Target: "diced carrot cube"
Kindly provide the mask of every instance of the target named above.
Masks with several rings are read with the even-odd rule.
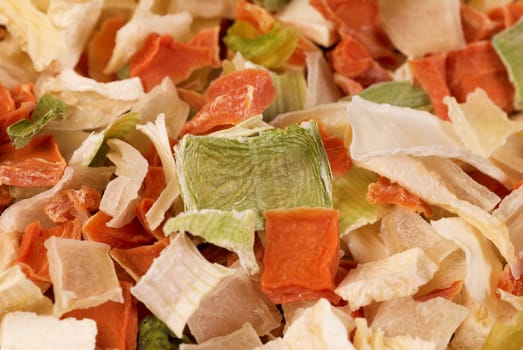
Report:
[[[265,211],[264,215],[266,223],[266,243],[263,261],[263,269],[261,277],[261,287],[265,294],[276,304],[293,301],[309,300],[321,297],[332,297],[335,286],[335,280],[339,259],[338,210],[323,208],[294,208],[292,209],[277,209]]]

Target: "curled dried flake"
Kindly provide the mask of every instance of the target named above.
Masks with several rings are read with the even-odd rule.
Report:
[[[428,204],[416,195],[411,193],[400,185],[392,182],[388,179],[380,175],[377,182],[370,184],[368,188],[367,197],[368,203],[377,204],[377,203],[384,204],[396,204],[418,213],[423,213],[425,217],[429,218],[432,214],[432,210]]]
[[[88,218],[91,211],[98,209],[101,197],[99,192],[90,186],[82,185],[80,189],[66,189],[55,194],[44,207],[44,210],[51,220],[56,223],[62,223],[77,218],[82,222],[85,222]]]

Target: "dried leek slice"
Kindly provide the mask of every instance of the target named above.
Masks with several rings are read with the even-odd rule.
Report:
[[[255,274],[259,272],[259,267],[256,260],[253,249],[255,234],[255,229],[256,213],[251,210],[246,210],[241,212],[233,211],[228,212],[214,209],[203,209],[205,210],[182,213],[166,222],[163,228],[165,234],[169,234],[177,231],[185,231],[203,238],[208,242],[235,252],[238,256],[242,267],[248,274]]]
[[[214,209],[239,211],[249,209],[255,210],[257,215],[256,229],[263,228],[263,211],[267,209],[301,207],[332,207],[332,196],[331,173],[326,154],[323,147],[316,122],[312,121],[282,129],[274,129],[263,131],[258,136],[226,138],[223,134],[219,137],[186,135],[175,148],[177,163],[177,172],[182,197],[187,210]]]
[[[211,264],[201,255],[195,246],[184,233],[179,233],[170,244],[153,263],[147,272],[131,290],[132,294],[139,300],[144,303],[151,312],[160,319],[174,332],[177,337],[182,338],[185,325],[193,313],[197,310],[201,300],[218,285],[221,280],[232,275],[236,271],[217,264]]]

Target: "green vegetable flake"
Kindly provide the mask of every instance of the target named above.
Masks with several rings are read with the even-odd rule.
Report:
[[[282,74],[272,74],[272,81],[276,91],[275,101],[263,112],[263,117],[265,121],[270,121],[279,114],[303,109],[304,105],[307,86],[303,73],[296,71],[288,71]]]
[[[498,322],[494,323],[484,344],[483,345],[482,350],[519,350],[523,348],[523,312],[519,312],[514,319],[512,323],[504,323]]]
[[[519,21],[518,23],[494,36],[492,43],[496,51],[507,69],[510,81],[515,85],[515,103],[517,108],[523,108],[523,21]]]
[[[269,129],[250,137],[224,137],[223,132],[217,137],[212,135],[202,136],[186,135],[174,149],[177,160],[177,173],[182,197],[187,210],[216,209],[227,211],[232,210],[241,211],[251,209],[256,212],[256,229],[264,229],[263,211],[267,209],[301,207],[332,207],[332,175],[316,122],[312,121],[282,129]]]
[[[246,22],[238,20],[228,29],[224,41],[231,51],[239,52],[247,59],[255,63],[271,69],[280,67],[285,63],[295,49],[299,38],[299,31],[293,27],[287,27],[277,22],[268,34],[261,33],[258,29]]]
[[[422,89],[414,86],[407,82],[384,82],[382,83],[374,84],[363,91],[358,95],[366,100],[377,103],[386,103],[397,106],[425,110],[431,109],[431,103],[428,94]]]
[[[148,316],[141,320],[139,325],[137,346],[137,350],[178,350],[180,344],[188,342],[188,340],[177,338],[167,326],[160,320],[154,316]]]
[[[49,94],[44,94],[38,102],[35,110],[30,119],[23,119],[12,124],[7,127],[7,133],[14,147],[18,149],[23,147],[30,142],[33,136],[37,135],[45,125],[54,119],[61,119],[69,112],[69,108],[61,101]]]

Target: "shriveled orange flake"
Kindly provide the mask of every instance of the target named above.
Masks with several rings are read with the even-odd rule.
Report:
[[[182,136],[187,133],[194,134],[204,134],[221,127],[235,125],[246,119],[261,113],[271,104],[275,96],[276,91],[272,83],[272,79],[269,73],[260,69],[246,69],[237,71],[214,80],[210,85],[207,91],[207,95],[208,101],[193,118],[184,125],[180,134]]]
[[[449,120],[447,107],[442,100],[446,96],[450,96],[451,94],[447,84],[446,69],[446,65],[447,53],[437,53],[421,58],[410,60],[408,65],[416,81],[428,94],[435,113],[441,120]]]
[[[523,15],[523,4],[513,2],[515,3],[509,3],[492,9],[487,12],[488,17],[492,20],[497,24],[496,31],[497,32],[501,31],[514,25]]]
[[[199,68],[206,67],[219,67],[219,59],[216,63],[216,49],[203,46],[191,45],[175,41],[170,35],[160,35],[156,33],[151,33],[146,39],[145,43],[142,49],[133,56],[130,65],[130,77],[139,77],[146,91],[150,90],[161,82],[165,77],[170,77],[174,84],[180,83],[189,77],[193,71]]]
[[[66,164],[54,139],[51,135],[34,136],[27,145],[19,149],[15,149],[10,142],[0,146],[0,183],[5,185],[31,187],[34,186],[54,186],[60,179],[64,171]]]
[[[138,320],[137,301],[131,294],[130,289],[133,285],[131,283],[121,281],[120,285],[122,289],[123,303],[108,301],[98,306],[85,309],[78,309],[68,312],[60,317],[65,318],[72,317],[78,319],[91,319],[96,322],[98,331],[96,337],[96,349],[111,349],[132,350],[136,349],[136,336],[138,328]]]
[[[22,84],[9,91],[0,85],[0,145],[10,142],[9,136],[7,134],[6,130],[8,126],[20,120],[29,118],[36,106],[36,97],[35,99],[33,84],[30,83],[26,84]]]
[[[429,205],[417,196],[411,193],[397,183],[393,183],[387,178],[379,176],[377,182],[373,183],[368,186],[367,198],[368,202],[374,204],[378,203],[383,204],[392,204],[399,205],[405,208],[419,213],[423,213],[425,217],[429,217],[432,215],[432,211]]]
[[[169,245],[169,238],[164,237],[163,239],[157,241],[151,245],[144,245],[128,249],[114,248],[110,250],[111,257],[130,275],[137,281],[146,273],[155,258],[159,256],[163,249]]]
[[[143,183],[143,189],[141,195],[144,198],[149,198],[155,200],[159,197],[161,193],[164,189],[166,185],[165,177],[163,169],[161,166],[149,166],[145,177]]]
[[[81,226],[79,220],[72,220],[60,225],[47,229],[43,229],[38,221],[34,222],[28,226],[23,234],[17,258],[11,264],[20,264],[24,272],[30,279],[36,283],[51,283],[49,272],[49,263],[47,257],[47,251],[43,243],[50,237],[55,236],[64,238],[81,239]]]
[[[333,23],[342,37],[349,37],[353,38],[362,44],[372,58],[389,68],[394,68],[400,65],[402,61],[402,57],[394,51],[394,47],[383,31],[379,22],[379,11],[378,0],[311,0],[310,3],[314,7],[327,19]]]
[[[341,138],[334,136],[330,135],[324,125],[320,122],[318,123],[323,145],[327,154],[332,173],[335,176],[342,175],[348,171],[352,165],[351,159],[349,155],[349,152],[344,142]]]
[[[220,27],[216,25],[215,27],[205,28],[199,31],[192,37],[188,43],[188,45],[196,47],[207,48],[211,50],[214,54],[213,60],[210,66],[220,66],[221,62],[219,55],[220,54],[219,43],[219,37]]]
[[[454,282],[447,288],[440,289],[434,290],[427,294],[420,296],[413,297],[415,300],[421,302],[429,300],[438,297],[442,297],[448,300],[453,300],[457,295],[461,293],[463,285],[463,280],[459,280]]]
[[[390,81],[392,78],[389,72],[378,64],[370,55],[366,48],[358,41],[348,36],[343,38],[329,54],[330,61],[334,71],[346,77],[356,81],[365,87],[375,83],[386,81]]]
[[[492,36],[492,35],[496,29],[496,23],[489,18],[487,14],[468,5],[462,3],[460,11],[462,26],[464,35],[466,42],[471,42],[483,40],[487,39]]]
[[[513,277],[512,272],[508,263],[500,274],[498,281],[497,288],[503,290],[516,296],[523,296],[523,278],[520,278],[517,280]]]
[[[90,240],[105,243],[109,245],[113,248],[130,248],[154,242],[154,237],[146,230],[142,226],[138,219],[134,218],[131,222],[121,227],[110,227],[105,224],[111,220],[111,216],[107,215],[101,211],[98,211],[97,213],[90,217],[88,221],[83,225],[82,229],[88,238]]]
[[[509,80],[507,71],[501,59],[497,54],[490,40],[471,43],[462,49],[449,52],[447,59],[447,81],[451,94],[456,98],[459,103],[465,102],[468,94],[479,88],[483,89],[492,101],[506,112],[509,113],[514,110],[514,87]]]
[[[309,300],[331,295],[335,287],[335,276],[337,271],[339,259],[338,211],[326,208],[294,208],[268,210],[264,212],[266,227],[266,241],[261,279],[261,287],[265,294],[276,304],[293,301]]]
[[[103,73],[110,59],[115,45],[116,34],[121,27],[125,24],[126,20],[125,16],[121,13],[116,13],[116,14],[104,20],[100,27],[95,31],[91,37],[87,47],[87,63],[89,76],[98,81],[103,82],[108,82],[116,79],[116,75]]]
[[[91,187],[84,185],[82,185],[80,189],[69,189],[61,191],[54,195],[44,207],[44,210],[51,220],[56,223],[62,223],[77,218],[82,222],[88,219],[90,212],[98,209],[100,203],[101,197],[100,193]]]

